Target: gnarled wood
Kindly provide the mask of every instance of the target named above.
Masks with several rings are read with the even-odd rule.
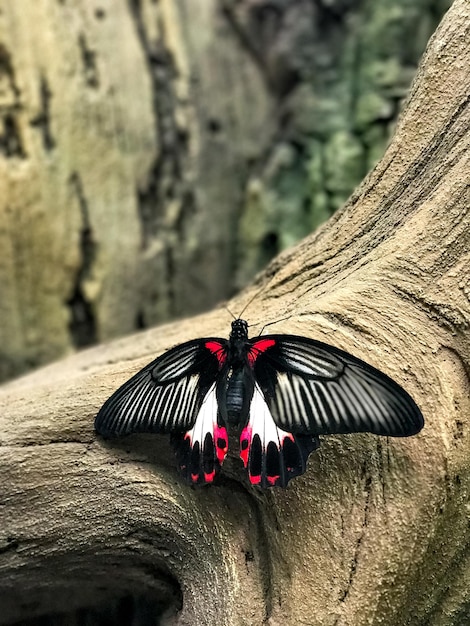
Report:
[[[196,336],[227,334],[230,319],[222,309],[195,319],[157,329],[84,352],[4,387],[1,393],[0,438],[1,519],[0,598],[2,624],[35,614],[97,603],[123,590],[160,597],[174,624],[262,624],[359,626],[368,624],[459,625],[467,622],[470,599],[468,496],[470,485],[470,229],[469,225],[470,173],[470,9],[467,0],[457,0],[431,41],[393,141],[382,160],[340,213],[316,234],[276,259],[253,288],[270,283],[246,313],[252,323],[289,316],[271,330],[312,336],[352,352],[391,375],[413,395],[427,419],[424,431],[409,440],[393,440],[364,435],[324,438],[320,450],[311,457],[307,474],[293,481],[288,489],[260,493],[247,486],[234,451],[217,486],[194,491],[179,482],[167,441],[164,437],[137,436],[112,444],[96,439],[92,427],[94,414],[113,389],[163,349]],[[252,290],[229,305],[237,312],[252,294]]]

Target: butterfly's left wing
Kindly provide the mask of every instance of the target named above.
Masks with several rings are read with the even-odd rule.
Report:
[[[308,338],[291,335],[271,335],[250,340],[249,359],[252,365],[255,378],[263,394],[276,426],[291,433],[316,435],[342,433],[369,432],[380,435],[397,436],[410,436],[420,431],[424,424],[421,412],[409,394],[388,376],[352,355],[332,346]]]
[[[183,476],[191,483],[202,483],[211,482],[219,469],[227,451],[228,441],[227,433],[218,411],[216,397],[216,383],[226,358],[228,341],[218,338],[193,340],[175,347],[150,363],[117,390],[104,404],[95,418],[95,430],[105,437],[120,436],[138,432],[172,433],[172,441]]]

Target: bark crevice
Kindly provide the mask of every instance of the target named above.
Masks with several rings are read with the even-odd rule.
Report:
[[[81,177],[78,172],[73,172],[70,177],[69,182],[71,189],[77,200],[80,213],[81,223],[79,240],[80,256],[80,263],[76,270],[76,276],[72,294],[67,301],[70,313],[69,331],[75,346],[79,348],[96,343],[97,335],[96,320],[93,303],[86,293],[86,281],[90,279],[96,259],[97,249],[90,217],[90,212]]]

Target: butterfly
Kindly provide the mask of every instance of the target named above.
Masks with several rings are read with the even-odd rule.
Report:
[[[188,484],[211,484],[219,472],[227,454],[229,427],[239,427],[240,455],[252,484],[265,488],[273,486],[286,487],[291,479],[305,472],[309,454],[320,446],[319,435],[368,432],[380,435],[399,437],[414,435],[422,429],[424,421],[421,411],[408,393],[389,377],[358,358],[333,346],[306,337],[284,334],[263,335],[248,339],[248,322],[238,318],[232,322],[229,339],[217,338],[195,339],[174,347],[146,366],[112,394],[95,417],[95,430],[104,437],[121,436],[136,433],[170,433],[180,472]]]

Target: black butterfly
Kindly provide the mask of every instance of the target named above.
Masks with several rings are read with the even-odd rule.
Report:
[[[182,475],[191,484],[211,484],[220,469],[228,450],[228,425],[241,427],[240,453],[252,485],[286,487],[290,479],[305,472],[308,455],[320,445],[318,435],[342,433],[367,432],[390,436],[410,436],[420,431],[424,424],[423,416],[410,395],[390,378],[361,360],[339,349],[315,340],[293,335],[267,335],[249,339],[247,321],[234,319],[229,339],[215,338],[196,339],[176,346],[149,364],[121,387],[107,400],[96,416],[94,429],[103,436],[118,436],[138,432],[170,433]]]

